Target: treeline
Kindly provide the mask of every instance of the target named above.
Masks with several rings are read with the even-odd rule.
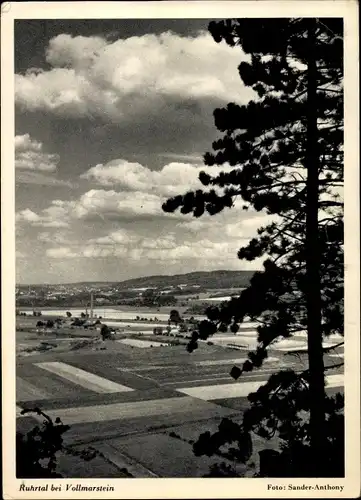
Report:
[[[210,304],[205,302],[202,302],[198,303],[192,303],[184,312],[184,314],[189,315],[203,315],[207,312],[206,311],[210,306]]]
[[[111,298],[104,299],[100,302],[95,302],[93,307],[116,306],[114,305],[142,306],[157,307],[178,305],[177,298],[169,294],[158,294],[154,293],[154,296],[145,296],[145,297],[133,294],[131,296],[127,295],[118,295]],[[56,300],[52,300],[41,298],[17,298],[16,303],[17,308],[21,307],[34,308],[54,307],[55,308],[78,307],[82,308],[90,306],[89,297],[85,300],[81,298],[72,296],[65,298],[57,298]]]
[[[134,299],[126,301],[128,305],[139,306],[153,307],[170,306],[176,305],[178,303],[177,298],[170,294],[162,294],[156,290],[148,289],[140,296]]]

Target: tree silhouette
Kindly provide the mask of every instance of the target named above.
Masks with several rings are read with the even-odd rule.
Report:
[[[173,323],[176,325],[183,322],[183,319],[182,319],[178,310],[171,310],[170,312],[169,323]]]
[[[145,306],[151,307],[153,306],[156,299],[157,295],[154,289],[150,288],[147,288],[142,294],[142,301]]]
[[[111,331],[109,327],[105,324],[103,324],[101,328],[101,334],[102,340],[106,340],[111,338]]]
[[[20,432],[16,432],[16,478],[31,478],[35,479],[44,478],[59,478],[63,476],[57,471],[59,453],[77,456],[81,459],[87,461],[91,460],[95,457],[97,453],[95,449],[91,447],[85,448],[81,450],[77,450],[71,446],[64,445],[63,434],[69,430],[70,426],[63,424],[60,418],[53,420],[39,408],[23,409],[22,412],[23,415],[34,413],[44,418],[41,425],[37,425],[25,434]]]
[[[237,298],[207,310],[208,320],[201,321],[188,346],[190,353],[197,347],[197,339],[206,339],[218,330],[237,332],[240,324],[247,316],[258,323],[258,345],[241,367],[234,367],[231,373],[234,378],[261,366],[270,345],[281,338],[286,338],[307,329],[309,369],[302,374],[281,373],[254,397],[250,396],[252,411],[243,415],[247,422],[236,433],[241,433],[237,452],[243,460],[248,458],[250,431],[257,432],[265,437],[269,437],[260,419],[263,408],[269,408],[272,431],[286,439],[288,458],[297,454],[307,463],[307,476],[329,475],[324,457],[331,438],[329,432],[342,429],[342,425],[329,426],[329,422],[338,421],[339,401],[332,405],[325,394],[322,337],[335,333],[343,334],[343,205],[340,195],[343,179],[343,24],[341,19],[283,19],[257,19],[231,20],[210,23],[209,29],[216,43],[224,41],[231,46],[241,46],[250,60],[239,65],[239,74],[244,84],[254,90],[256,98],[241,106],[233,103],[214,111],[215,125],[224,136],[213,143],[213,153],[204,154],[205,165],[225,165],[225,169],[213,177],[205,171],[199,173],[199,181],[209,189],[201,189],[168,199],[163,205],[163,211],[172,212],[179,208],[182,213],[200,217],[204,214],[215,215],[236,205],[241,198],[244,210],[252,209],[272,216],[275,220],[257,230],[258,235],[238,251],[238,258],[251,261],[264,256],[264,271],[255,273],[248,288]],[[212,441],[212,451],[223,444],[218,434],[197,444],[203,452]],[[308,423],[298,424],[301,412],[307,412]],[[291,466],[283,471],[296,475],[297,467]],[[291,421],[288,405],[295,405]],[[284,397],[283,401],[274,397],[274,392]],[[343,466],[338,463],[341,475]],[[226,427],[225,436],[231,431]]]

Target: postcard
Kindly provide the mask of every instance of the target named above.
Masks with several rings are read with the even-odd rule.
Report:
[[[360,313],[358,49],[358,3],[354,1],[257,1],[75,2],[4,2],[1,7],[2,119],[2,255],[3,497],[7,499],[308,498],[357,498],[360,493]]]

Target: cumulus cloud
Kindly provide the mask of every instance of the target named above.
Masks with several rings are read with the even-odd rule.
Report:
[[[51,154],[43,152],[43,143],[31,138],[29,134],[25,134],[23,135],[19,135],[15,137],[15,167],[18,169],[47,172],[53,172],[56,170],[59,160],[59,156],[56,154]]]
[[[254,262],[241,262],[235,257],[240,244],[235,239],[231,241],[222,241],[212,238],[192,238],[190,234],[183,237],[175,232],[164,235],[155,234],[154,237],[142,236],[134,231],[121,230],[113,232],[107,237],[89,240],[86,242],[46,249],[46,256],[55,261],[61,261],[65,259],[102,259],[102,261],[121,258],[131,268],[144,268],[148,267],[159,270],[159,266],[170,268],[169,266],[178,269],[202,269],[206,270],[223,268],[232,269],[255,269],[261,265],[261,260]]]
[[[99,259],[109,259],[122,257],[129,265],[139,265],[144,266],[146,262],[151,266],[167,265],[178,266],[187,265],[189,269],[226,268],[254,268],[257,263],[241,263],[237,258],[237,252],[240,246],[245,243],[242,239],[247,240],[254,236],[262,217],[254,216],[251,224],[248,219],[243,226],[235,217],[227,221],[227,216],[221,221],[214,217],[208,219],[199,226],[200,220],[191,220],[187,222],[175,224],[167,231],[163,227],[153,227],[151,231],[140,230],[136,227],[130,229],[122,228],[109,232],[104,236],[89,239],[84,242],[59,241],[61,250],[55,251],[51,248],[46,251],[47,256],[53,259],[71,258],[82,259],[92,258]],[[192,223],[198,225],[197,232],[190,227]],[[51,245],[55,243],[49,240]]]
[[[22,220],[27,222],[32,223],[38,222],[40,218],[38,214],[29,209],[25,209],[17,213],[16,218],[17,221],[21,221]]]
[[[104,186],[116,186],[124,190],[131,191],[135,191],[156,194],[162,197],[173,196],[177,194],[182,194],[190,190],[202,188],[202,186],[198,178],[200,171],[204,170],[211,175],[216,175],[220,172],[218,167],[207,167],[199,163],[185,163],[173,162],[166,165],[159,171],[151,170],[139,163],[133,163],[123,159],[111,160],[106,164],[99,164],[91,168],[80,177]],[[222,171],[229,169],[229,166],[222,166]]]
[[[128,192],[120,192],[112,190],[99,190],[93,189],[83,194],[76,202],[63,202],[63,207],[67,209],[72,217],[79,219],[91,219],[98,217],[118,220],[116,219],[146,218],[166,215],[161,211],[160,198],[155,194],[138,191]]]
[[[253,96],[252,91],[242,85],[237,70],[240,61],[246,57],[239,48],[230,48],[224,43],[216,44],[208,33],[201,33],[195,38],[183,37],[170,32],[157,35],[150,34],[112,41],[96,36],[85,37],[62,34],[50,40],[46,53],[46,61],[52,67],[48,70],[29,70],[24,74],[17,74],[15,80],[15,97],[17,105],[22,109],[33,111],[47,111],[68,117],[100,117],[119,123],[154,110],[161,112],[169,101],[193,102],[214,100],[218,102],[238,101],[243,102]]]
[[[73,221],[92,221],[97,220],[100,222],[128,220],[140,220],[160,217],[163,218],[176,218],[180,216],[176,215],[163,213],[161,206],[161,199],[158,195],[139,191],[120,192],[112,190],[93,189],[83,194],[76,200],[69,201],[61,200],[53,200],[48,208],[44,209],[38,214],[29,209],[22,210],[16,214],[16,221],[28,223],[34,226],[53,227],[67,227]]]
[[[37,227],[69,228],[67,232],[58,232],[53,239],[48,231],[39,234],[38,240],[50,247],[45,250],[46,256],[53,261],[73,259],[115,259],[122,258],[127,265],[156,267],[163,264],[175,268],[202,269],[229,268],[255,268],[260,262],[240,263],[237,257],[237,250],[255,236],[258,228],[270,222],[274,217],[252,211],[243,212],[241,201],[236,201],[234,207],[214,216],[206,214],[201,219],[195,219],[191,215],[167,214],[162,211],[161,204],[166,197],[202,187],[198,177],[200,170],[205,169],[213,176],[220,170],[216,167],[209,168],[196,163],[170,163],[158,171],[153,171],[140,164],[119,159],[92,167],[81,177],[99,185],[103,189],[92,189],[73,200],[53,200],[49,207],[37,213],[29,209],[23,210],[17,214],[17,221]],[[91,238],[81,236],[87,224],[95,236]],[[112,230],[113,224],[124,225]],[[72,230],[73,240],[69,237]],[[111,186],[115,189],[104,189]]]
[[[257,235],[257,229],[270,223],[277,220],[276,215],[269,215],[263,212],[258,212],[251,210],[245,212],[242,208],[242,201],[236,200],[233,207],[229,210],[225,209],[222,213],[212,216],[205,214],[200,218],[192,218],[188,220],[180,220],[176,225],[180,230],[184,230],[195,236],[201,237],[208,235],[214,237],[218,236],[218,238],[228,241],[235,240],[243,244],[245,240],[249,240]]]
[[[53,239],[48,231],[39,234],[38,240],[52,246],[46,249],[46,256],[53,260],[70,259],[112,259],[121,257],[127,262],[143,266],[146,261],[152,266],[158,266],[162,262],[175,266],[188,266],[195,269],[220,268],[237,268],[240,264],[236,257],[238,249],[256,234],[257,229],[274,219],[270,216],[252,211],[243,212],[241,201],[236,201],[234,207],[214,216],[206,214],[201,219],[195,219],[191,215],[167,214],[162,211],[161,204],[166,197],[202,187],[198,177],[200,170],[205,169],[213,176],[220,170],[216,167],[205,167],[200,164],[175,162],[165,165],[160,171],[153,171],[138,163],[133,163],[121,159],[111,161],[104,165],[100,164],[90,169],[80,177],[105,187],[113,186],[117,189],[92,189],[73,200],[53,200],[49,207],[37,213],[29,209],[23,210],[16,215],[17,222],[23,222],[36,227],[70,228],[67,232],[57,233]],[[105,231],[102,236],[81,239],[82,229],[78,223],[88,222],[94,233],[98,230]],[[108,229],[114,222],[118,224],[125,223],[126,228]],[[147,224],[141,223],[129,229],[128,223],[147,220]],[[68,237],[72,227],[75,236],[73,240]],[[249,263],[250,268],[254,268],[255,263]],[[156,224],[162,218],[162,224]]]
[[[114,246],[115,245],[123,245],[135,243],[139,240],[139,236],[135,232],[127,230],[121,229],[117,229],[119,230],[113,231],[105,236],[100,237],[89,240],[89,243],[97,245],[102,245],[106,246],[110,245]]]
[[[54,232],[48,231],[44,231],[37,234],[37,240],[40,241],[44,243],[50,243],[54,244],[54,243],[62,245],[67,244],[72,244],[73,242],[69,237],[69,232],[63,231],[58,231]]]
[[[193,218],[191,214],[183,215],[178,212],[172,214],[164,213],[161,207],[162,203],[167,197],[202,187],[198,177],[200,170],[205,169],[213,176],[220,170],[216,167],[210,168],[195,164],[173,163],[166,165],[159,171],[153,171],[137,163],[132,163],[125,160],[114,160],[104,165],[96,165],[81,176],[104,187],[113,186],[117,189],[91,189],[74,200],[53,200],[49,207],[37,213],[29,209],[17,213],[17,221],[27,223],[33,226],[54,227],[58,228],[70,226],[77,221],[86,221],[94,228],[103,226],[107,228],[114,223],[143,221],[140,227],[145,228],[144,221],[152,222],[153,227],[157,220],[163,219],[154,239],[147,242],[148,259],[160,248],[172,249],[174,255],[178,252],[184,252],[184,259],[192,254],[187,254],[189,246],[184,244],[185,240],[192,238],[203,251],[210,247],[205,243],[209,240],[218,245],[224,242],[224,250],[230,244],[231,253],[235,254],[238,247],[256,235],[256,230],[275,218],[252,211],[246,212],[242,211],[242,201],[236,200],[232,210],[227,209],[215,216],[205,215],[199,219]],[[111,248],[123,245],[136,245],[139,240],[139,235],[122,230],[117,230],[100,237],[91,239],[88,243],[97,248],[102,245],[102,252],[92,251],[90,255],[110,255],[115,250]],[[171,235],[164,238],[165,223],[181,237],[177,242]]]
[[[46,249],[47,255],[55,259],[64,257],[75,258],[94,258],[117,257],[122,256],[134,261],[146,260],[155,261],[184,261],[190,259],[196,260],[205,259],[218,259],[229,260],[231,253],[234,258],[235,248],[231,248],[228,242],[215,242],[208,239],[197,240],[191,239],[180,242],[174,233],[165,236],[143,237],[131,231],[127,234],[123,229],[112,233],[106,238],[91,239],[85,243]]]
[[[46,254],[48,257],[57,259],[72,258],[70,259],[77,257],[77,254],[69,248],[67,247],[58,247],[54,248],[51,248],[46,250]]]
[[[111,161],[104,165],[99,164],[91,168],[79,177],[104,187],[114,187],[118,189],[92,189],[84,193],[75,201],[53,200],[50,206],[38,215],[34,213],[33,217],[37,217],[36,221],[28,217],[29,213],[18,213],[18,221],[26,221],[36,225],[48,225],[52,222],[59,227],[66,225],[72,220],[84,220],[105,219],[109,220],[163,218],[187,220],[191,219],[191,215],[185,216],[178,213],[168,214],[162,211],[161,205],[166,198],[195,189],[203,187],[198,178],[200,170],[205,170],[212,175],[216,175],[220,170],[216,167],[205,167],[199,164],[173,162],[166,165],[159,171],[150,170],[139,163],[134,163],[119,159]],[[222,170],[229,168],[225,166]]]
[[[34,139],[31,139],[29,134],[25,134],[23,135],[19,135],[15,136],[15,142],[14,140],[15,147],[15,151],[20,152],[25,152],[30,150],[35,152],[38,151],[38,152],[42,150],[42,143]]]
[[[72,247],[58,247],[50,248],[46,250],[46,255],[53,259],[59,259],[92,258],[90,259],[97,258],[122,257],[127,257],[128,255],[127,249],[123,247],[110,248],[103,248],[99,246],[89,244],[87,245],[79,246],[74,248]]]
[[[19,223],[24,222],[36,227],[40,227],[59,228],[68,227],[69,223],[68,223],[65,210],[60,209],[55,205],[43,210],[40,215],[34,212],[28,208],[17,212],[16,217],[16,222]]]

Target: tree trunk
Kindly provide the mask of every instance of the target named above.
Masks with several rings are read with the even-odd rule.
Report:
[[[326,437],[324,429],[325,425],[325,391],[321,323],[321,295],[320,272],[320,251],[318,239],[319,167],[320,162],[318,149],[317,104],[317,71],[315,50],[316,38],[316,19],[309,19],[308,42],[308,91],[307,114],[307,144],[306,157],[307,179],[306,234],[306,274],[307,286],[306,290],[307,312],[308,345],[310,406],[310,437],[312,453],[311,475],[316,476],[322,476],[322,468]]]

